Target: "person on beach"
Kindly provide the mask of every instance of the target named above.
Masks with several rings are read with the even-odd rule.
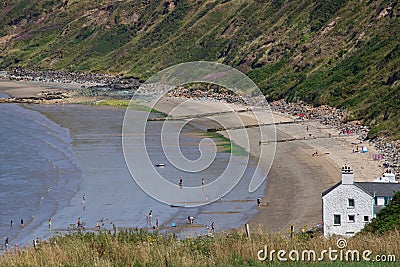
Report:
[[[215,222],[213,221],[211,225],[211,229],[213,233],[215,230]]]
[[[9,244],[9,238],[7,237],[5,241],[5,248],[7,251]]]
[[[149,221],[149,223],[150,227],[152,227],[152,211],[151,209],[148,215]]]
[[[180,187],[182,187],[183,183],[183,179],[181,175],[180,177],[179,184]]]
[[[50,218],[48,221],[48,225],[49,231],[51,230],[51,226],[52,222]]]
[[[81,226],[81,222],[80,218],[78,218],[77,225],[78,228],[82,227]]]
[[[100,228],[99,222],[97,220],[96,222],[96,229],[99,230]]]
[[[188,216],[189,224],[194,224],[194,219],[196,219],[192,216]]]
[[[260,207],[261,205],[261,200],[263,200],[259,197],[258,199],[257,197],[257,206]]]
[[[157,230],[159,227],[159,222],[158,218],[155,219],[156,225],[155,226]]]
[[[25,227],[24,226],[24,222],[22,218],[21,218],[20,222],[21,224],[21,228]]]

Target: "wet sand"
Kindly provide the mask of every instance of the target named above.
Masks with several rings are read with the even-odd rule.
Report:
[[[374,152],[373,148],[369,147],[370,153],[363,154],[351,152],[355,146],[351,143],[357,141],[356,136],[333,137],[338,134],[335,129],[329,128],[314,121],[292,124],[282,124],[276,126],[277,139],[307,139],[300,141],[290,141],[277,143],[274,160],[270,170],[269,162],[261,161],[263,168],[269,172],[264,197],[256,215],[248,221],[252,228],[260,227],[268,231],[282,231],[287,232],[292,225],[296,229],[313,227],[322,221],[322,206],[321,193],[341,180],[340,167],[346,163],[354,168],[356,180],[361,181],[370,181],[379,176],[383,171],[378,162],[373,162],[371,157]],[[196,101],[192,101],[189,109],[181,108],[178,115],[198,114],[222,111],[233,109],[239,110],[244,108],[236,105],[216,102]],[[248,128],[248,138],[243,134],[231,134],[231,140],[255,156],[263,149],[258,135],[256,129]],[[168,98],[157,103],[156,109],[169,114],[173,107],[183,102],[183,99],[173,98]],[[293,121],[294,118],[284,114],[274,113],[274,122]],[[230,114],[211,116],[216,120],[223,121],[225,126],[229,126]],[[258,118],[262,118],[263,123],[271,122],[267,111],[256,111]],[[246,120],[247,113],[241,113],[241,117],[246,124],[255,124],[250,114]],[[212,122],[203,119],[203,128],[215,127]],[[237,126],[236,118],[232,118],[231,126]],[[311,156],[317,150],[319,156]],[[251,140],[247,145],[244,139]],[[235,131],[244,132],[240,129]]]
[[[321,192],[340,181],[340,166],[346,163],[354,167],[356,180],[361,181],[368,181],[380,176],[383,171],[378,162],[373,162],[370,157],[374,152],[373,147],[368,147],[370,152],[365,154],[357,153],[353,154],[352,150],[356,147],[351,143],[356,141],[356,136],[334,137],[338,131],[313,121],[296,124],[277,125],[277,138],[299,138],[308,137],[311,133],[312,137],[324,137],[301,141],[283,142],[276,144],[275,159],[269,172],[269,161],[262,165],[269,173],[262,207],[258,208],[258,213],[248,221],[252,228],[260,226],[269,231],[287,231],[292,224],[297,229],[305,226],[311,227],[322,221],[322,211]],[[195,101],[195,104],[181,111],[181,115],[186,114],[197,114],[222,111],[230,109],[242,109],[244,108],[233,104],[228,105],[216,102]],[[237,134],[231,136],[231,140],[255,156],[264,145],[259,145],[258,133],[254,130],[250,130],[249,134],[251,142],[247,143],[240,130],[236,130]],[[157,109],[168,114],[173,107],[182,102],[182,99],[170,98],[157,105]],[[33,86],[29,85],[23,90],[6,90],[5,92],[15,97],[22,92],[28,95],[37,91]],[[203,129],[215,126],[215,122],[200,119],[192,123]],[[274,113],[274,121],[294,120],[290,116]],[[228,114],[223,114],[212,117],[228,124],[231,119]],[[320,154],[317,156],[312,156],[316,149]],[[247,118],[247,123],[253,123],[252,118]],[[241,118],[246,119],[246,114],[241,114]],[[233,127],[236,122],[234,118],[232,122]],[[331,133],[332,138],[325,138]],[[306,131],[306,125],[310,127]]]
[[[61,85],[49,83],[29,82],[22,82],[3,80],[0,79],[0,85],[1,91],[13,97],[18,98],[25,98],[34,97],[43,92],[64,92],[67,90],[62,88],[61,89]]]

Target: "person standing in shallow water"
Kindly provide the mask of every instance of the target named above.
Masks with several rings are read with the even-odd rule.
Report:
[[[7,237],[5,241],[5,248],[7,251],[9,244],[9,238]]]
[[[21,217],[20,223],[21,221],[21,228],[25,227],[24,226],[24,222],[22,218]]]
[[[179,186],[182,187],[183,183],[183,179],[181,175],[180,177]]]
[[[148,215],[149,221],[149,223],[150,227],[152,227],[152,211],[151,209]]]
[[[48,221],[48,226],[49,232],[51,230],[51,226],[52,222],[50,218]]]

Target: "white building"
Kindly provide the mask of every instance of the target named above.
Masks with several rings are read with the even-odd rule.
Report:
[[[342,169],[342,180],[338,183],[322,193],[323,218],[324,230],[324,235],[327,237],[333,235],[348,236],[352,236],[361,230],[371,219],[375,217],[378,212],[389,203],[396,191],[400,190],[400,183],[395,182],[354,182],[354,177],[353,170],[345,165]]]

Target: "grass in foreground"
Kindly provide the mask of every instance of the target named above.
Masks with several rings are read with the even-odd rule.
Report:
[[[44,265],[59,266],[207,266],[286,266],[290,265],[301,266],[312,264],[320,266],[371,266],[369,265],[384,266],[376,263],[363,261],[359,262],[330,261],[326,256],[322,262],[314,261],[301,261],[296,263],[290,260],[284,264],[278,261],[275,253],[273,262],[268,261],[260,261],[257,257],[258,251],[266,246],[269,252],[273,250],[297,251],[312,250],[316,251],[318,258],[322,250],[331,248],[339,251],[336,238],[326,239],[320,234],[313,238],[300,234],[291,239],[285,234],[266,234],[262,232],[253,233],[251,239],[247,238],[244,232],[234,230],[229,232],[216,234],[212,237],[190,238],[179,240],[171,234],[164,235],[157,233],[151,233],[141,230],[130,230],[114,234],[110,232],[90,233],[78,233],[55,237],[39,245],[36,249],[32,248],[9,252],[0,256],[0,266],[40,266]],[[347,240],[347,246],[342,250],[344,254],[348,250],[357,250],[361,253],[365,250],[373,251],[370,257],[372,260],[377,255],[391,255],[400,256],[399,231],[392,231],[381,235],[363,234]],[[385,266],[396,266],[395,263],[386,263]]]

